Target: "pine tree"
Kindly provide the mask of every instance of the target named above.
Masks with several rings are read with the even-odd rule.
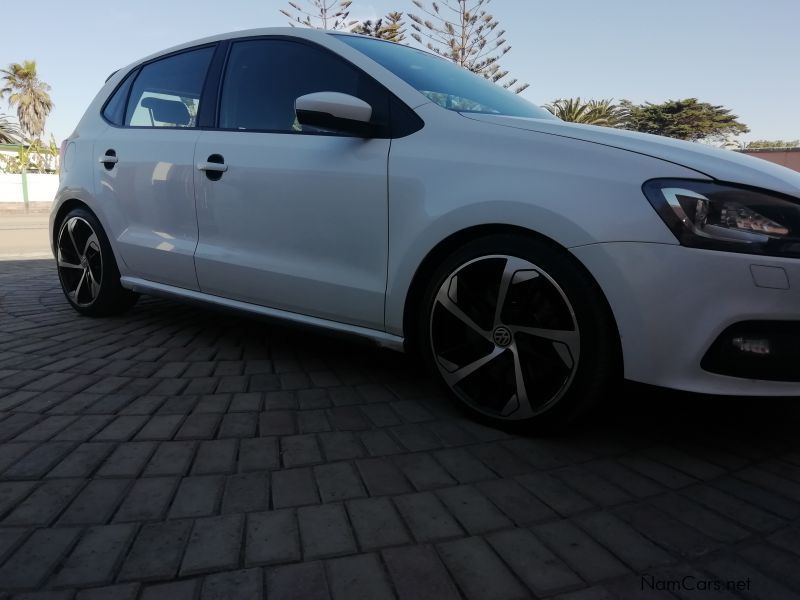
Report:
[[[472,0],[472,6],[468,6],[468,0],[428,0],[429,6],[421,0],[411,0],[424,16],[409,14],[414,32],[410,35],[419,43],[424,45],[430,50],[486,78],[518,93],[526,90],[529,84],[520,84],[517,79],[503,80],[508,76],[508,72],[500,67],[499,60],[511,50],[511,46],[504,37],[505,31],[499,28],[499,21],[485,9],[492,0]]]
[[[280,9],[280,12],[290,19],[289,24],[293,27],[299,25],[307,27],[328,30],[342,30],[351,28],[357,22],[348,20],[349,16],[349,10],[352,0],[305,0],[305,4],[301,6],[298,2],[288,1],[289,9]]]
[[[381,18],[374,22],[370,20],[363,21],[352,28],[351,32],[399,43],[405,39],[405,24],[403,20],[403,13],[399,12],[390,12],[383,18]]]

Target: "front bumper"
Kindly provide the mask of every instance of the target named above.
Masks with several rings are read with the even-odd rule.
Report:
[[[708,394],[759,396],[800,396],[800,382],[758,379],[713,373],[700,366],[710,349],[728,328],[742,322],[761,321],[800,322],[800,260],[729,253],[687,248],[677,245],[628,242],[596,244],[572,248],[572,252],[592,273],[607,297],[617,322],[621,339],[626,379],[663,387]],[[800,347],[797,366],[800,371]]]

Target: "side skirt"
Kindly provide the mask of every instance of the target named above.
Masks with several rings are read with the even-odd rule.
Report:
[[[138,278],[125,276],[120,278],[122,286],[134,292],[213,306],[245,314],[284,321],[337,333],[366,339],[375,343],[381,347],[404,353],[404,338],[387,333],[367,328],[257,305],[212,295],[201,292],[153,282]]]

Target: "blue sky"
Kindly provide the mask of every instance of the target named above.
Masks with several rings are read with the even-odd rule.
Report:
[[[672,0],[665,2],[638,0],[572,0],[565,2],[534,0],[493,0],[489,7],[499,19],[513,48],[502,63],[513,75],[532,84],[524,96],[539,105],[559,97],[627,98],[637,102],[692,97],[731,108],[753,131],[742,139],[800,139],[800,67],[797,44],[800,33],[800,0]],[[69,135],[92,97],[112,71],[152,52],[206,35],[254,27],[286,25],[286,18],[277,11],[287,4],[282,0],[138,0],[131,2],[40,0],[23,25],[5,27],[0,53],[0,66],[30,58],[38,61],[41,77],[53,87],[52,96],[56,106],[46,127],[59,140]],[[352,17],[370,19],[391,9],[414,12],[411,0],[353,0]],[[9,111],[0,101],[0,113]]]

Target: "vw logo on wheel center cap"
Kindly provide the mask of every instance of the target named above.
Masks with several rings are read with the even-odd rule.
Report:
[[[512,341],[512,336],[511,331],[507,328],[502,326],[494,330],[493,337],[494,342],[497,346],[504,347],[509,346]]]

